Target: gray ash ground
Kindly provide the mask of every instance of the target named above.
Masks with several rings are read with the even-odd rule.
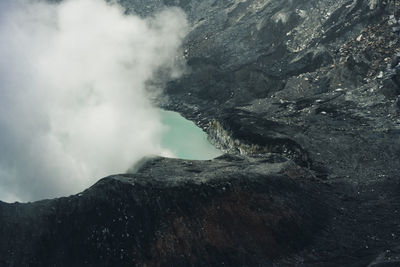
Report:
[[[166,5],[184,8],[192,27],[181,50],[189,69],[184,76],[167,84],[164,97],[158,101],[162,107],[177,111],[204,129],[215,144],[229,154],[211,161],[188,161],[157,158],[150,160],[135,174],[116,176],[103,179],[80,195],[26,204],[0,204],[0,264],[6,266],[298,266],[400,266],[400,28],[400,2],[387,0],[353,1],[298,0],[197,1],[187,0],[142,1],[120,0],[127,10],[146,16]]]

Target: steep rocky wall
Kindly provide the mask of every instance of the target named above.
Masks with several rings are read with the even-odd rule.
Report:
[[[261,146],[263,150],[284,153],[298,162],[305,161],[313,168],[333,177],[355,176],[361,181],[369,181],[375,177],[395,175],[399,163],[398,116],[399,74],[394,63],[400,50],[398,34],[399,5],[398,1],[293,1],[289,2],[275,1],[245,1],[225,5],[221,3],[214,8],[218,13],[218,23],[210,18],[195,26],[186,41],[184,49],[189,67],[187,75],[168,84],[166,92],[169,99],[167,107],[178,111],[197,122],[212,135],[213,122],[217,121],[233,138],[231,143],[246,144],[247,150]],[[237,151],[246,150],[237,146]]]
[[[162,107],[178,111],[204,129],[215,143],[231,154],[207,162],[160,159],[148,160],[136,174],[115,176],[104,179],[81,194],[71,197],[25,204],[0,204],[0,265],[9,266],[161,266],[344,266],[396,266],[400,264],[400,235],[398,217],[400,206],[400,98],[400,2],[391,0],[344,0],[336,1],[314,0],[223,0],[219,1],[169,0],[119,0],[128,10],[147,17],[166,5],[184,8],[192,27],[181,50],[188,67],[184,76],[167,84],[163,98],[158,100]]]

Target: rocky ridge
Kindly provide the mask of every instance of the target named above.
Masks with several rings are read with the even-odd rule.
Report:
[[[210,161],[194,161],[160,158],[150,159],[138,168],[137,173],[113,176],[102,179],[92,187],[75,196],[24,204],[18,203],[0,205],[0,233],[2,237],[0,244],[0,266],[179,266],[256,265],[261,262],[270,263],[275,258],[300,248],[313,237],[313,233],[321,228],[328,212],[322,203],[320,186],[300,180],[314,179],[312,174],[300,168],[293,162],[278,155],[267,154],[256,157],[226,155]],[[173,176],[167,171],[174,168]]]
[[[291,1],[269,0],[202,0],[119,0],[126,10],[146,17],[165,6],[178,6],[186,12],[191,28],[181,50],[189,68],[184,76],[168,83],[159,105],[179,112],[205,130],[213,142],[229,154],[211,161],[190,161],[156,158],[145,162],[136,173],[105,178],[81,194],[71,197],[25,204],[0,204],[0,211],[0,265],[9,266],[214,266],[399,266],[400,212],[399,176],[400,166],[400,2],[388,0],[305,0]]]

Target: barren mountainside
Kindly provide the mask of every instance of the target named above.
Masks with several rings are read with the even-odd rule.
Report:
[[[160,158],[147,159],[135,174],[116,175],[105,178],[78,195],[29,203],[0,204],[0,266],[375,266],[400,266],[400,2],[393,0],[201,0],[119,0],[127,12],[148,16],[166,6],[176,6],[185,10],[191,27],[180,52],[188,64],[184,76],[166,83],[163,95],[156,102],[163,108],[176,111],[194,122],[206,132],[214,145],[222,149],[227,154],[211,161],[196,161]]]

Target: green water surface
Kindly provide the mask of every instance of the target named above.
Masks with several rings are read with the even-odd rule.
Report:
[[[174,155],[177,158],[196,160],[205,160],[214,158],[221,155],[222,152],[210,144],[205,133],[191,121],[187,120],[178,113],[176,112],[166,111],[162,110],[161,113],[162,122],[166,128],[165,132],[162,139],[162,143],[163,147],[169,149]]]

